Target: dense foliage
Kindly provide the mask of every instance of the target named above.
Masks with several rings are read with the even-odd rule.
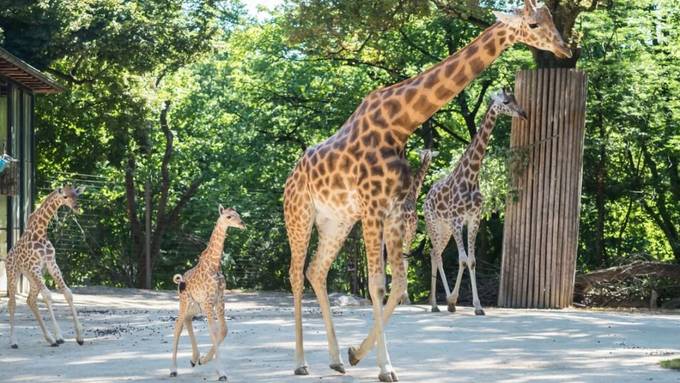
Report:
[[[230,287],[286,289],[289,251],[283,223],[281,201],[283,183],[303,149],[333,134],[370,90],[410,77],[464,46],[494,20],[490,9],[510,9],[518,4],[504,1],[287,1],[267,19],[250,19],[237,2],[176,0],[134,2],[97,0],[85,2],[4,1],[9,6],[0,8],[2,46],[58,78],[69,90],[61,95],[38,98],[39,183],[44,191],[63,181],[81,181],[92,185],[86,199],[89,213],[78,219],[85,236],[70,219],[59,223],[53,231],[60,262],[72,284],[143,285],[144,183],[151,182],[154,247],[153,285],[168,288],[171,275],[193,264],[213,228],[218,202],[237,208],[249,228],[245,232],[230,231],[225,246],[225,267]],[[581,47],[577,60],[565,64],[587,71],[589,80],[579,261],[580,271],[623,263],[635,257],[680,263],[680,180],[678,173],[680,146],[680,12],[670,0],[548,1],[564,34]],[[488,90],[512,84],[516,70],[555,63],[521,45],[504,52],[499,60],[412,136],[406,154],[416,167],[419,149],[429,145],[439,150],[423,189],[446,173],[467,145],[483,112]],[[487,202],[485,219],[477,241],[481,272],[495,273],[500,261],[510,123],[505,118],[497,125],[485,162],[482,184]],[[329,276],[329,289],[363,291],[362,252],[356,227]],[[415,242],[409,289],[415,299],[425,298],[429,284],[429,247],[421,227]],[[453,271],[455,245],[444,256]]]

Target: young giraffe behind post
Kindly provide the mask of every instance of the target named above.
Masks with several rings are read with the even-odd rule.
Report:
[[[64,296],[71,310],[76,336],[76,342],[80,345],[84,344],[82,327],[79,321],[73,302],[72,293],[65,283],[60,270],[56,262],[54,247],[47,237],[48,225],[61,206],[66,205],[79,215],[81,211],[78,202],[78,198],[84,190],[83,186],[76,188],[66,186],[57,189],[48,195],[44,202],[29,216],[26,229],[14,246],[9,252],[6,261],[8,292],[9,299],[8,306],[10,322],[10,346],[14,349],[18,348],[16,337],[14,331],[14,319],[15,315],[17,278],[22,274],[29,280],[30,287],[27,302],[37,321],[48,344],[54,347],[65,342],[53,312],[51,294],[44,283],[43,276],[45,266],[55,282],[57,288]],[[37,295],[41,295],[46,305],[54,330],[54,336],[46,327],[38,308],[37,301]]]
[[[466,266],[469,270],[473,296],[473,303],[476,315],[484,315],[477,291],[475,272],[476,267],[475,250],[475,240],[480,221],[483,198],[479,188],[479,175],[487,145],[498,115],[502,114],[526,119],[526,114],[516,101],[514,95],[504,91],[500,91],[492,96],[492,101],[481,125],[474,138],[450,175],[434,184],[428,193],[423,208],[429,237],[432,243],[431,258],[432,274],[430,299],[433,313],[439,311],[436,301],[436,284],[437,270],[439,270],[447,296],[448,310],[454,313],[463,272]],[[459,268],[453,292],[449,293],[449,288],[444,271],[441,254],[449,241],[452,233],[457,245],[459,257]],[[466,255],[461,232],[466,223],[468,231],[468,251]]]
[[[420,125],[458,94],[508,47],[517,42],[522,42],[540,49],[547,49],[561,57],[571,56],[571,52],[555,29],[549,10],[531,0],[526,2],[524,8],[508,14],[496,13],[498,21],[464,48],[423,73],[399,83],[370,93],[335,135],[314,147],[307,149],[287,179],[284,190],[284,215],[291,252],[290,279],[294,302],[296,345],[295,354],[295,375],[309,375],[303,347],[302,300],[305,274],[314,289],[324,321],[328,342],[331,368],[341,373],[345,372],[332,320],[326,285],[327,274],[343,243],[354,224],[361,219],[367,259],[369,290],[373,307],[373,327],[359,347],[349,347],[349,362],[354,366],[376,345],[380,381],[393,382],[398,380],[387,350],[384,328],[403,294],[406,283],[402,252],[403,232],[403,204],[411,183],[410,168],[403,154],[407,139]],[[382,244],[386,246],[393,279],[391,293],[384,309],[382,303],[386,292]],[[316,253],[305,273],[304,268],[308,246],[313,226],[317,227],[318,243]]]
[[[197,364],[205,364],[216,358],[216,368],[220,381],[226,381],[227,377],[221,365],[219,357],[219,347],[227,334],[227,327],[224,314],[224,291],[226,286],[221,267],[221,261],[226,234],[228,227],[234,227],[245,230],[245,226],[236,210],[219,205],[219,216],[207,247],[201,254],[197,265],[182,275],[178,274],[173,277],[173,281],[178,284],[179,302],[179,312],[175,323],[171,370],[170,377],[177,377],[177,367],[176,360],[179,338],[184,327],[186,327],[192,344],[192,351],[191,366],[193,367]],[[201,357],[198,348],[192,325],[193,317],[200,312],[207,317],[212,346],[208,353]],[[219,329],[215,321],[216,317],[219,321]]]
[[[418,217],[417,212],[417,203],[425,176],[430,165],[432,159],[437,153],[425,148],[421,153],[420,158],[421,164],[414,176],[412,182],[409,192],[405,199],[403,207],[404,224],[403,247],[404,267],[405,273],[407,273],[409,264],[408,257],[411,250],[411,246],[417,230]],[[406,285],[400,304],[411,304]]]

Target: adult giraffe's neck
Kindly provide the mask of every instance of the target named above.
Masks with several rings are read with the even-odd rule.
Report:
[[[516,31],[505,24],[496,22],[465,47],[421,74],[385,89],[384,91],[404,95],[404,102],[402,106],[402,118],[392,121],[398,125],[404,122],[409,135],[438,110],[453,99],[457,95],[474,79],[497,59],[504,50],[516,41]],[[410,118],[403,118],[406,114]]]
[[[227,229],[227,224],[218,219],[215,227],[211,235],[208,246],[200,260],[210,265],[216,267],[220,267],[221,261]]]
[[[34,212],[30,214],[28,221],[28,226],[33,229],[38,229],[42,228],[45,229],[53,218],[59,208],[62,204],[62,198],[57,191],[53,191]]]
[[[482,165],[486,150],[492,131],[495,126],[498,115],[498,111],[492,104],[486,113],[484,119],[463,157],[467,158],[470,171],[469,174],[468,179],[473,183],[477,182],[479,173]]]

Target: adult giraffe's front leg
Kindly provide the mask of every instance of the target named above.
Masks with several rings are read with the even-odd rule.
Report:
[[[400,218],[400,214],[393,214],[385,220],[383,232],[383,241],[386,247],[392,273],[392,280],[391,289],[388,300],[383,310],[383,326],[387,325],[391,316],[402,297],[407,285],[405,265],[401,251],[402,245],[403,222]],[[373,347],[378,334],[375,325],[369,334],[363,341],[358,349],[354,349],[354,358],[351,362],[356,365]]]
[[[379,376],[379,380],[383,382],[397,382],[398,378],[392,367],[387,348],[383,322],[383,307],[382,303],[385,295],[385,272],[383,258],[381,252],[381,246],[382,220],[377,217],[369,217],[362,220],[364,240],[366,248],[368,272],[369,276],[369,292],[371,297],[373,309],[374,329],[376,333],[377,347],[377,361],[380,371]],[[370,350],[370,346],[358,350],[352,347],[349,350],[350,363],[354,365]],[[394,296],[397,299],[401,296]]]
[[[331,217],[319,215],[316,220],[316,225],[318,233],[318,245],[316,253],[313,259],[308,266],[306,273],[307,278],[312,286],[317,298],[323,318],[327,336],[330,361],[329,367],[341,373],[346,373],[340,353],[331,313],[329,300],[327,292],[327,274],[340,249],[344,241],[351,230],[353,223],[349,220],[337,217]]]

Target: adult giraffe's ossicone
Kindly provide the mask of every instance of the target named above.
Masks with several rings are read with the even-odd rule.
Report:
[[[336,134],[314,147],[307,149],[286,181],[284,196],[284,214],[291,251],[290,278],[294,298],[296,343],[295,360],[295,374],[308,375],[303,348],[301,299],[304,285],[303,269],[313,223],[318,229],[318,245],[316,253],[305,273],[317,296],[327,333],[331,368],[340,372],[345,372],[334,329],[326,287],[327,274],[347,235],[358,220],[362,222],[369,277],[369,291],[373,304],[374,326],[360,347],[349,349],[350,364],[357,364],[377,342],[377,358],[380,381],[398,381],[390,361],[383,329],[405,289],[405,272],[401,256],[403,227],[402,206],[411,182],[409,166],[403,155],[405,143],[414,130],[461,91],[500,55],[503,50],[519,41],[568,57],[570,52],[556,31],[547,8],[536,6],[535,2],[527,2],[523,8],[508,14],[497,13],[498,20],[467,46],[418,76],[375,91],[368,95]],[[384,310],[382,304],[385,293],[385,280],[381,243],[385,244],[393,276],[392,290]]]

